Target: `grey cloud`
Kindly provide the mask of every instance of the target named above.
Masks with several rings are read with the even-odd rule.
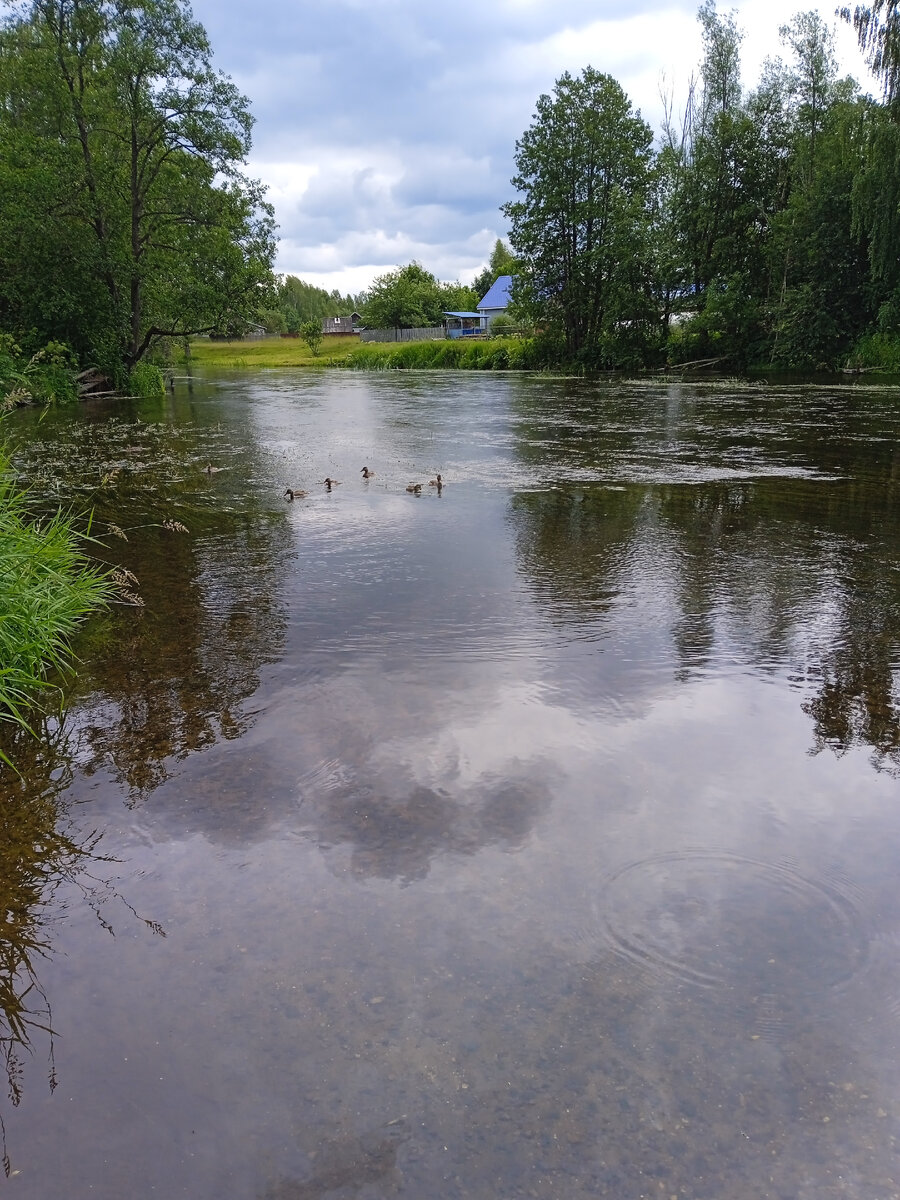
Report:
[[[421,246],[424,265],[437,272],[436,259],[457,264],[450,278],[485,261],[495,235],[505,232],[499,206],[510,197],[515,142],[531,120],[538,94],[551,88],[556,72],[539,46],[559,32],[659,9],[653,0],[633,4],[626,15],[613,0],[572,0],[563,13],[555,3],[501,0],[466,11],[405,0],[339,0],[327,5],[264,0],[251,7],[233,0],[198,0],[193,11],[208,31],[217,63],[250,98],[255,117],[254,160],[265,163],[292,163],[318,170],[306,190],[282,188],[275,208],[283,240],[280,268],[302,273],[328,246],[359,255],[386,253],[385,238]],[[470,247],[461,260],[448,253],[450,245]],[[673,7],[693,14],[694,0],[681,0]],[[472,239],[484,248],[473,261]]]

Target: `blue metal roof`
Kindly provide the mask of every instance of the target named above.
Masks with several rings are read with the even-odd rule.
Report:
[[[502,275],[497,278],[487,293],[477,305],[479,310],[488,309],[504,309],[508,306],[510,299],[510,291],[513,280],[512,275]]]
[[[480,319],[481,314],[477,312],[459,311],[450,311],[444,310],[442,315],[461,318],[476,318]]]

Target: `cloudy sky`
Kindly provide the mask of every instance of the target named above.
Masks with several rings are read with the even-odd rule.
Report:
[[[588,64],[615,77],[656,131],[662,111],[661,88],[672,93],[678,108],[701,56],[696,0],[635,0],[628,6],[603,0],[484,0],[466,5],[424,0],[255,0],[194,0],[193,10],[210,35],[216,62],[250,98],[256,121],[250,173],[267,183],[281,232],[277,269],[324,287],[357,292],[377,275],[416,258],[440,279],[469,282],[485,264],[496,238],[507,233],[499,206],[510,197],[515,141],[531,122],[536,101],[565,69],[577,74]],[[744,0],[734,6],[745,35],[742,60],[745,85],[755,84],[763,58],[780,54],[778,29],[798,8],[815,9],[832,25],[836,3]],[[840,66],[872,89],[850,29],[837,30]]]

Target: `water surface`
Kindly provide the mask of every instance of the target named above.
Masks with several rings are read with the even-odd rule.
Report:
[[[38,505],[93,506],[97,554],[133,574],[134,603],[92,622],[79,648],[84,663],[63,723],[49,722],[45,748],[23,750],[24,780],[5,779],[4,946],[0,983],[10,1095],[3,1111],[10,1192],[26,1200],[182,1196],[197,1200],[603,1196],[886,1200],[899,1196],[900,696],[900,395],[892,389],[572,382],[537,378],[270,372],[183,379],[164,401],[15,419],[16,460]],[[311,493],[289,504],[285,486]]]

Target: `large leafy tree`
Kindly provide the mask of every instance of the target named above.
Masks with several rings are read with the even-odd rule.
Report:
[[[247,101],[227,77],[213,69],[208,38],[182,0],[34,0],[14,10],[0,30],[0,324],[17,332],[66,339],[84,356],[113,369],[130,369],[160,338],[240,328],[258,309],[271,282],[275,224],[261,187],[243,174],[252,123]]]
[[[556,83],[553,94],[540,96],[532,124],[515,145],[517,173],[512,182],[520,197],[502,207],[510,223],[510,240],[520,265],[513,296],[519,308],[535,318],[549,335],[557,334],[567,357],[594,367],[626,361],[653,322],[647,267],[648,206],[651,181],[651,131],[614,79],[587,66],[578,79],[565,72]]]
[[[366,295],[361,314],[367,326],[381,328],[401,328],[432,327],[441,324],[444,311],[471,311],[476,301],[473,290],[457,283],[441,283],[418,262],[414,261],[405,266],[386,273],[375,279]]]

